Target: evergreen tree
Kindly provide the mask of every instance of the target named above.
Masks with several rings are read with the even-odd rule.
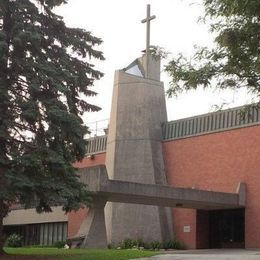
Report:
[[[216,35],[215,40],[216,47],[212,49],[204,48],[198,48],[194,56],[190,59],[186,58],[181,54],[173,59],[165,68],[171,77],[171,86],[167,92],[169,96],[177,94],[183,90],[196,89],[199,85],[207,88],[213,86],[212,82],[217,83],[216,87],[223,89],[238,89],[245,86],[257,98],[259,107],[260,97],[260,0],[203,0],[205,11],[205,21],[210,23],[211,30]]]
[[[95,69],[90,62],[91,58],[103,60],[103,53],[94,48],[102,42],[99,38],[92,36],[90,32],[76,28],[67,28],[61,17],[53,13],[53,8],[66,3],[66,0],[0,0],[0,251],[3,246],[3,218],[7,215],[11,205],[18,202],[26,207],[35,206],[38,212],[51,211],[51,206],[62,205],[65,211],[79,208],[83,204],[89,204],[89,195],[84,185],[78,181],[75,170],[72,165],[75,161],[79,161],[84,157],[86,142],[83,138],[88,131],[80,116],[86,111],[97,111],[99,108],[86,102],[81,96],[92,96],[96,94],[90,88],[95,80],[102,77],[102,73]]]

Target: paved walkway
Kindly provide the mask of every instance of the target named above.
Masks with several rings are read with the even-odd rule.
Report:
[[[211,250],[194,250],[178,251],[174,251],[170,253],[167,252],[167,253],[149,258],[142,258],[142,260],[196,260],[260,260],[260,250],[253,250],[231,249],[213,249]]]

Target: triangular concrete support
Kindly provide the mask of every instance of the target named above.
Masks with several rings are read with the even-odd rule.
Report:
[[[85,237],[82,244],[81,245],[82,248],[107,248],[107,242],[106,229],[104,212],[104,208],[106,203],[106,199],[102,198],[102,196],[100,197],[94,197],[93,203],[93,207],[89,210],[88,215],[85,221],[85,223],[83,223],[85,231]]]

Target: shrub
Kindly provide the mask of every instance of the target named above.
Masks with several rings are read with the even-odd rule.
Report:
[[[162,248],[162,243],[158,241],[155,241],[151,242],[151,248],[155,250],[158,250]]]
[[[181,242],[177,240],[173,240],[174,244],[173,242],[173,249],[182,250],[186,249],[186,246]]]
[[[60,248],[64,248],[64,247],[66,243],[66,241],[56,241],[53,245],[53,247]]]
[[[22,245],[22,237],[20,235],[13,233],[15,234],[12,234],[8,237],[6,241],[6,245],[9,247],[21,247]]]
[[[145,250],[146,249],[148,250],[152,249],[151,244],[152,243],[145,242],[143,246]]]
[[[126,249],[133,248],[133,246],[136,246],[136,241],[133,239],[125,239],[121,242],[120,246],[122,249]]]
[[[108,244],[107,247],[109,249],[114,249],[115,248],[112,244]]]
[[[164,249],[167,249],[165,250],[169,249],[173,249],[173,240],[166,240],[168,241],[164,241],[162,245]]]
[[[174,240],[170,240],[166,241],[163,242],[162,247],[165,249],[175,249],[180,250],[185,249],[185,245],[181,242],[175,239]]]
[[[120,243],[119,247],[122,249],[140,248],[141,247],[145,249],[159,250],[162,249],[176,249],[181,250],[186,248],[184,244],[181,242],[175,239],[162,242],[162,243],[158,241],[153,241],[149,243],[147,242],[145,242],[141,239],[136,239],[138,240],[132,239],[125,239]],[[112,248],[111,244],[110,246],[109,244],[109,248]]]
[[[127,239],[123,240],[120,244],[120,247],[123,249],[128,249],[136,247],[138,248],[139,247],[144,247],[145,244],[143,240],[141,239]]]
[[[145,243],[142,239],[138,239],[136,240],[137,244],[137,247],[144,247]]]

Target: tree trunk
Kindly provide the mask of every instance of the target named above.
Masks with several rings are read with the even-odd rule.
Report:
[[[0,256],[4,254],[6,254],[4,250],[3,249],[5,240],[3,230],[3,219],[7,213],[6,210],[6,206],[3,201],[4,200],[0,200]]]
[[[4,241],[3,226],[3,218],[0,214],[0,256],[6,253],[4,251],[3,249],[4,245]]]

